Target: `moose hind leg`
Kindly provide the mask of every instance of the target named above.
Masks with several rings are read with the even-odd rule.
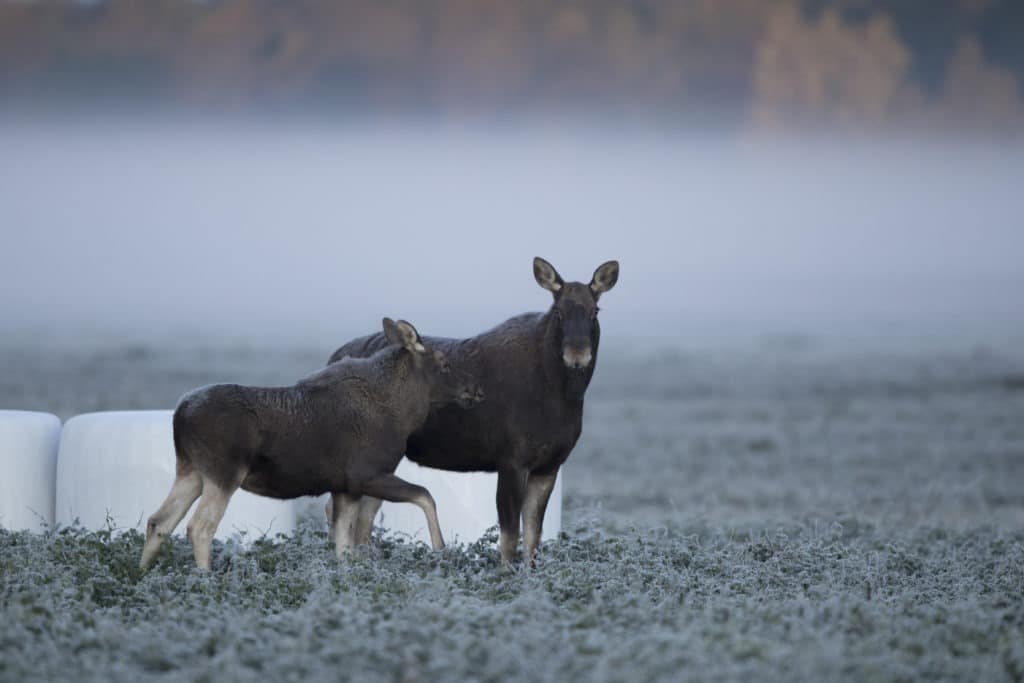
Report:
[[[500,531],[500,549],[503,562],[507,565],[511,564],[515,556],[519,539],[520,521],[527,485],[528,472],[524,469],[499,470],[496,499]]]
[[[541,541],[544,517],[549,500],[555,484],[558,471],[547,474],[541,474],[531,473],[527,480],[525,497],[522,512],[524,531],[524,542],[525,558],[528,563],[533,564],[534,555]]]
[[[197,565],[201,569],[209,570],[212,540],[222,519],[230,498],[238,487],[238,482],[227,486],[220,485],[208,478],[204,478],[200,500],[196,510],[189,522],[188,529],[188,536],[193,546],[193,551]]]
[[[444,548],[444,542],[437,516],[435,501],[427,489],[421,486],[407,482],[392,474],[385,474],[370,479],[362,487],[364,494],[376,498],[392,502],[407,502],[415,504],[422,509],[425,514],[433,549],[438,550]]]
[[[359,506],[359,512],[357,520],[355,542],[362,545],[369,544],[371,539],[373,523],[381,506],[383,501],[378,498],[364,496],[361,500]]]
[[[331,498],[332,506],[331,533],[335,543],[335,553],[339,560],[343,559],[345,555],[355,543],[355,529],[359,508],[360,496],[346,493],[334,493]]]
[[[145,541],[139,566],[144,569],[150,566],[165,539],[178,525],[188,510],[202,492],[203,484],[200,474],[191,466],[183,467],[179,465],[177,476],[167,497],[161,506],[148,520]]]

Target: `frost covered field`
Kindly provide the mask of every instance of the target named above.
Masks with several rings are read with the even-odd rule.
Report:
[[[0,680],[300,680],[315,677],[361,681],[504,680],[1024,680],[1024,352],[1014,344],[878,343],[841,347],[793,337],[712,349],[633,350],[606,344],[588,400],[584,434],[565,471],[566,522],[561,540],[545,545],[536,571],[511,573],[501,569],[492,539],[436,554],[403,538],[385,537],[341,567],[335,562],[318,517],[291,537],[260,540],[247,552],[232,543],[215,545],[214,572],[196,573],[185,541],[170,542],[149,575],[138,572],[139,535],[60,529],[44,535],[0,533]],[[262,350],[245,347],[182,351],[143,346],[64,351],[18,346],[0,351],[0,406],[56,411],[62,418],[91,410],[170,407],[184,390],[213,381],[285,383],[319,366],[332,349]]]

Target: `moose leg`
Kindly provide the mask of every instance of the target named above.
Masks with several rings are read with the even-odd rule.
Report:
[[[188,524],[188,536],[193,546],[193,550],[197,566],[201,569],[210,570],[210,556],[212,540],[223,516],[231,496],[238,488],[238,483],[231,484],[226,487],[204,477],[202,483],[202,493],[196,510]]]
[[[354,544],[355,540],[355,524],[359,509],[360,496],[342,492],[332,494],[332,520],[331,529],[335,544],[336,557],[341,560]]]
[[[500,531],[500,549],[503,562],[507,565],[511,563],[514,558],[519,540],[520,520],[527,484],[528,471],[524,469],[499,470],[496,499]]]
[[[161,506],[148,520],[145,541],[139,566],[144,569],[150,566],[163,541],[177,526],[188,510],[202,492],[203,484],[200,474],[189,464],[184,465],[179,461],[177,468],[177,475],[170,492]]]
[[[359,511],[356,528],[355,542],[358,544],[369,544],[371,538],[373,522],[383,502],[382,499],[364,496],[359,503]]]
[[[368,496],[363,496],[359,503],[359,509],[355,529],[355,544],[360,545],[369,544],[371,538],[373,522],[382,504],[382,500]],[[325,510],[329,527],[329,533],[332,538],[334,534],[333,508],[335,504],[332,496],[326,503]]]
[[[527,481],[525,498],[523,506],[524,542],[525,554],[527,562],[533,564],[534,554],[541,541],[543,522],[548,502],[556,481],[558,470],[546,474],[531,473]]]
[[[407,482],[392,474],[385,474],[370,479],[363,485],[362,490],[365,495],[392,502],[408,502],[419,506],[425,513],[433,549],[438,550],[444,548],[444,543],[437,517],[435,501],[427,489],[421,486]]]

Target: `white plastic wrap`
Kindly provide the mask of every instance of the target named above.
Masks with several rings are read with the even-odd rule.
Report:
[[[487,529],[497,524],[496,500],[497,474],[487,472],[452,472],[423,467],[404,458],[396,471],[396,475],[407,481],[426,487],[435,499],[440,524],[446,543],[456,542],[471,543],[479,539]],[[423,512],[416,505],[384,502],[375,524],[393,532],[403,533],[429,544],[429,537]],[[561,529],[562,495],[562,472],[560,472],[549,501],[544,520],[542,540],[550,540],[556,538]]]
[[[48,413],[12,410],[0,410],[0,494],[0,526],[12,530],[40,531],[45,525],[52,525],[54,517],[54,483],[61,426],[59,417]]]
[[[173,442],[172,411],[124,411],[83,414],[73,417],[65,425],[61,436],[56,479],[56,522],[67,525],[77,518],[87,529],[103,528],[109,516],[116,528],[135,528],[144,532],[147,519],[164,501],[174,480],[176,459]],[[239,490],[232,497],[215,537],[224,540],[244,531],[247,541],[265,534],[291,533],[297,520],[294,503],[259,496]],[[194,504],[176,531],[182,534],[194,508]]]

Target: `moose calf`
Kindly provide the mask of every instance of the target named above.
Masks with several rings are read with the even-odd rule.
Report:
[[[148,568],[166,536],[171,533],[197,498],[201,500],[187,527],[197,566],[209,570],[211,542],[231,496],[239,488],[261,495],[283,499],[331,492],[333,504],[332,533],[339,559],[353,543],[360,498],[363,494],[394,502],[411,502],[424,510],[434,549],[444,547],[434,501],[428,490],[394,476],[410,434],[422,426],[431,408],[455,403],[466,409],[483,398],[480,390],[452,371],[442,351],[427,348],[411,323],[384,318],[383,333],[388,345],[367,358],[337,362],[289,387],[265,388],[225,384],[203,387],[184,396],[172,417],[176,457],[176,478],[167,499],[149,520],[140,565]]]

